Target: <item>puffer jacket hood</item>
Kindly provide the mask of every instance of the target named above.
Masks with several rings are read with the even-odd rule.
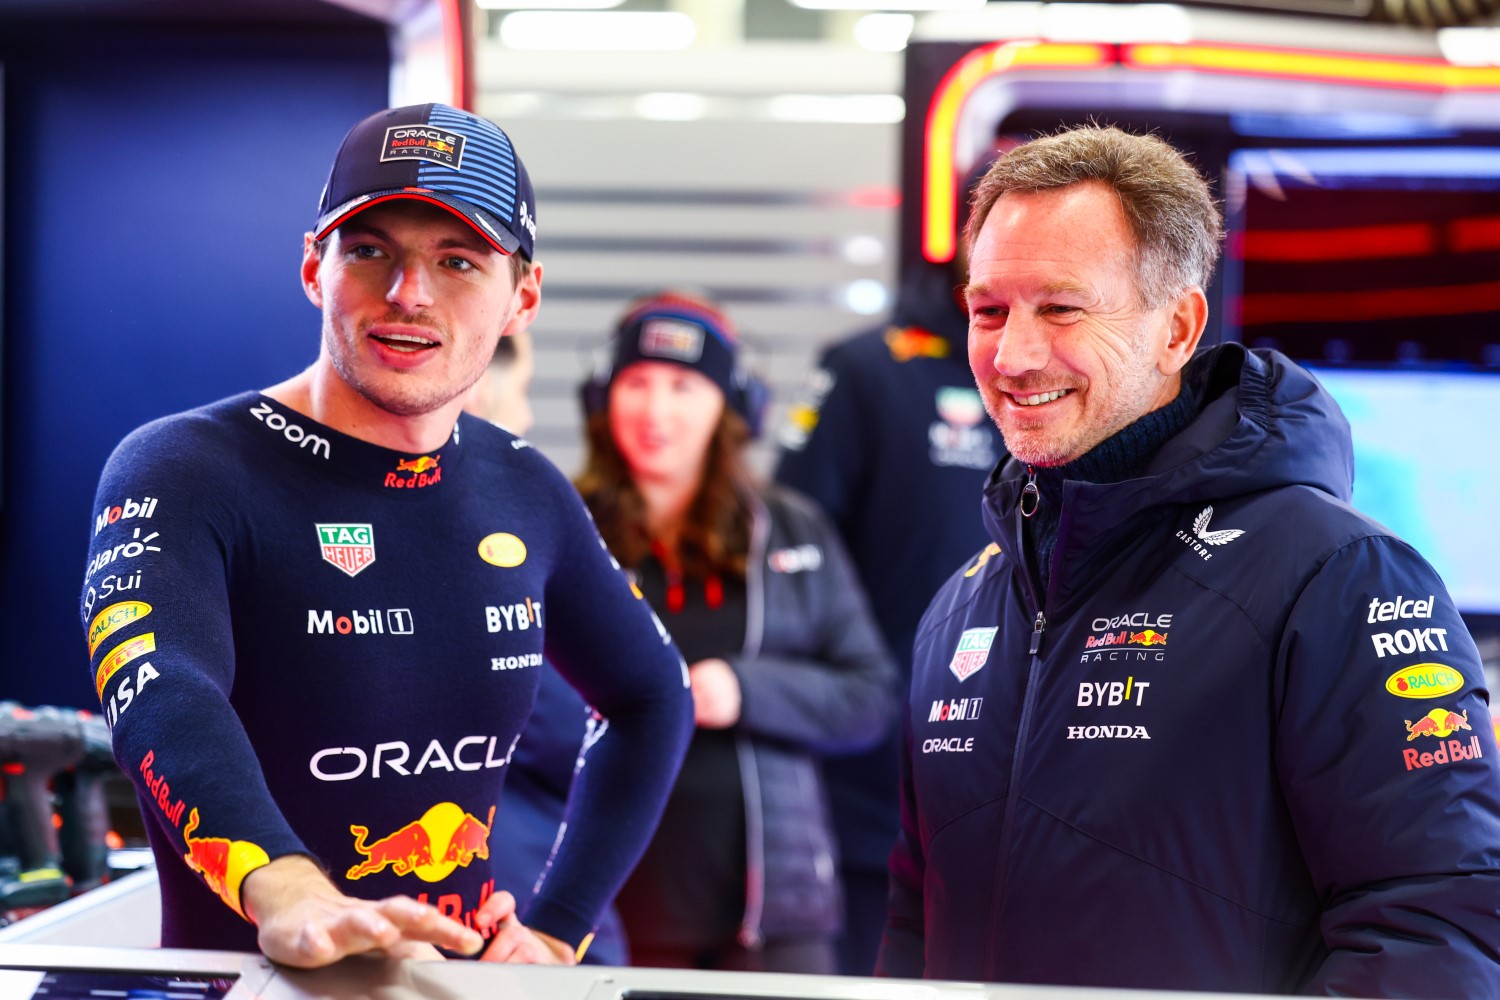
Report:
[[[1141,478],[1107,486],[1071,481],[1064,485],[1064,506],[1076,512],[1068,549],[1084,548],[1143,511],[1160,505],[1211,502],[1291,485],[1311,486],[1347,503],[1352,497],[1354,467],[1352,438],[1348,423],[1333,398],[1311,374],[1275,350],[1250,350],[1238,344],[1224,344],[1199,353],[1184,370],[1184,381],[1198,402],[1199,413],[1190,426],[1163,446]],[[1015,543],[1017,506],[1027,478],[1027,465],[1007,454],[993,470],[984,492],[983,517],[992,536],[1003,545]]]

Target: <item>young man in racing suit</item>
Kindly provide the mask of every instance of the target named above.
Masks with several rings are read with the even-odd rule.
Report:
[[[991,543],[939,591],[917,632],[900,841],[892,857],[892,903],[879,967],[890,975],[1127,987],[1378,996],[1500,996],[1500,766],[1478,652],[1435,571],[1409,546],[1351,508],[1352,449],[1347,422],[1314,378],[1281,355],[1229,344],[1193,356],[1207,316],[1206,287],[1223,230],[1205,183],[1162,141],[1089,126],[1037,140],[1006,155],[980,184],[970,227],[969,355],[979,388],[1009,450],[983,493]]]
[[[505,133],[478,116],[433,103],[379,112],[353,127],[336,157],[300,270],[305,292],[324,317],[318,360],[286,382],[145,425],[119,445],[101,476],[81,605],[94,679],[120,764],[136,781],[161,877],[164,946],[255,949],[289,965],[316,966],[374,947],[398,956],[437,957],[434,945],[495,960],[572,962],[649,838],[694,724],[685,668],[669,638],[608,555],[572,485],[524,440],[460,411],[467,391],[488,365],[499,337],[527,329],[540,305],[535,194]],[[532,705],[544,654],[609,723],[591,753],[549,881],[520,925],[509,892],[495,892],[487,864],[506,765]]]

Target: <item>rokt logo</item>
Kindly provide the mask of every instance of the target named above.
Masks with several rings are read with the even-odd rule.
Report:
[[[1373,633],[1370,637],[1379,659],[1389,655],[1408,654],[1420,652],[1447,652],[1446,628],[1431,627],[1419,629],[1403,629],[1390,633]]]
[[[138,502],[128,497],[122,505],[107,506],[95,519],[95,536],[102,532],[105,528],[118,522],[135,518],[150,519],[158,502],[157,498],[146,496]]]
[[[274,431],[279,431],[287,441],[297,444],[301,449],[309,449],[326,460],[331,457],[331,446],[328,440],[315,434],[306,433],[300,425],[288,421],[285,417],[273,410],[270,403],[262,403],[250,408],[249,413]]]
[[[309,609],[307,634],[372,635],[410,635],[414,633],[412,611],[404,609],[369,609],[362,613],[357,610],[335,618],[333,612],[328,610],[320,611]]]

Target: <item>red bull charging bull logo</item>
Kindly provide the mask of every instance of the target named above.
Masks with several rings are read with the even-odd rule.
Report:
[[[1460,729],[1467,730],[1471,729],[1467,719],[1467,710],[1460,714],[1441,708],[1433,710],[1414,724],[1409,720],[1404,721],[1408,732],[1407,740],[1412,741],[1421,736],[1432,736],[1443,738]]]
[[[1416,722],[1405,720],[1408,743],[1422,736],[1437,737],[1437,745],[1428,752],[1411,746],[1401,751],[1407,771],[1442,765],[1456,764],[1464,761],[1482,758],[1483,749],[1477,734],[1466,740],[1444,738],[1459,730],[1471,730],[1467,711],[1457,713],[1438,707]],[[1433,747],[1424,741],[1420,746]]]
[[[388,488],[423,488],[440,482],[442,471],[439,465],[440,455],[424,455],[415,459],[398,459],[396,471],[385,473],[384,486]]]
[[[373,842],[367,842],[369,829],[352,823],[349,830],[354,837],[354,850],[365,859],[347,870],[346,879],[354,881],[389,868],[397,875],[414,874],[425,882],[443,881],[456,867],[466,867],[476,858],[489,859],[488,840],[496,808],[491,805],[487,822],[482,822],[452,802],[442,802],[432,807],[420,818]]]
[[[183,856],[189,868],[201,875],[209,888],[237,913],[244,916],[240,896],[240,890],[244,877],[251,871],[268,863],[268,855],[262,848],[251,842],[214,837],[196,838],[192,836],[200,821],[198,809],[194,807],[190,812],[183,834],[189,852]]]
[[[1165,645],[1168,637],[1167,633],[1158,632],[1152,629],[1146,629],[1145,631],[1130,633],[1129,644],[1149,647],[1159,645]]]

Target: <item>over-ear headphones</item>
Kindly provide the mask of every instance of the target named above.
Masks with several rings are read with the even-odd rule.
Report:
[[[636,300],[621,319],[613,334],[610,355],[595,366],[579,387],[580,402],[586,419],[607,409],[609,391],[615,372],[639,360],[658,360],[680,364],[705,374],[724,391],[727,404],[745,421],[752,439],[758,439],[763,430],[771,396],[770,386],[742,363],[739,340],[728,318],[704,300],[668,291]]]

